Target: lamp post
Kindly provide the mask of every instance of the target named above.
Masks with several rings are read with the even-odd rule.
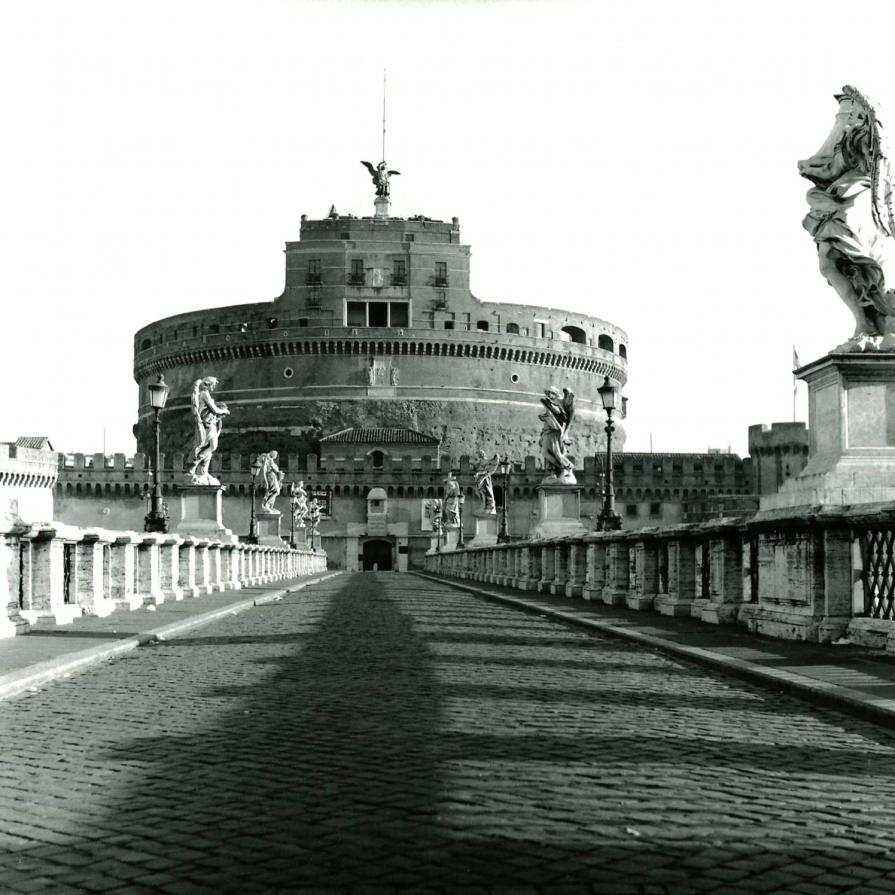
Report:
[[[508,517],[509,485],[510,472],[512,464],[507,455],[504,455],[500,462],[500,468],[503,478],[503,504],[501,510],[500,526],[497,538],[497,543],[506,543],[512,540],[508,532],[508,526],[507,521]]]
[[[463,508],[465,501],[465,495],[461,493],[458,499],[458,520],[459,524],[458,528],[457,549],[464,549],[465,547],[463,531]]]
[[[295,534],[295,521],[296,509],[298,502],[298,494],[296,485],[293,481],[290,485],[289,497],[290,507],[290,549],[296,549]]]
[[[441,505],[438,506],[437,514],[433,520],[433,527],[436,533],[436,553],[440,553],[441,551],[443,523],[441,516]]]
[[[607,418],[605,430],[607,438],[603,501],[603,508],[597,520],[597,531],[615,531],[621,529],[621,517],[615,512],[614,499],[612,451],[612,434],[614,430],[614,425],[612,421],[612,413],[616,409],[617,395],[617,389],[610,384],[609,376],[605,376],[603,384],[598,390]]]
[[[168,510],[162,499],[160,476],[160,414],[165,406],[169,389],[160,373],[156,383],[148,385],[148,391],[150,403],[154,411],[154,447],[153,480],[150,509],[144,520],[144,531],[166,533],[168,529]]]
[[[250,544],[258,544],[255,508],[256,480],[262,466],[260,456],[256,456],[252,462],[251,467],[251,504],[250,527],[246,542]]]

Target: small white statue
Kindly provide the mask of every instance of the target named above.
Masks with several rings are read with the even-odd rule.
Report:
[[[273,451],[261,455],[261,473],[265,488],[265,492],[261,506],[261,512],[278,514],[274,504],[281,491],[284,474],[278,467],[278,451]]]
[[[448,472],[448,476],[445,480],[445,494],[443,502],[443,519],[445,528],[458,528],[460,523],[460,516],[459,501],[461,492],[458,480],[454,477],[452,472]]]
[[[292,483],[290,487],[290,496],[292,507],[292,511],[295,522],[295,527],[300,529],[306,527],[306,523],[308,516],[308,508],[307,493],[302,480],[297,483]]]
[[[217,448],[222,425],[223,417],[230,414],[226,404],[214,402],[212,392],[219,382],[216,377],[210,376],[195,380],[191,396],[191,406],[195,423],[195,442],[187,475],[192,484],[207,485],[220,485],[220,481],[209,473],[209,465],[213,454]]]
[[[484,451],[480,450],[474,465],[474,478],[476,491],[481,501],[481,510],[489,514],[496,514],[495,499],[493,489],[492,478],[499,468],[500,462],[499,454],[495,454],[491,460],[487,459]]]

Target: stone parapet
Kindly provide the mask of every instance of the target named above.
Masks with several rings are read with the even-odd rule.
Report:
[[[64,624],[82,615],[107,615],[117,609],[130,609],[232,589],[326,571],[327,557],[322,550],[237,544],[196,537],[80,528],[57,523],[26,526],[0,536],[0,579],[5,585],[5,612],[0,613],[0,637],[8,637],[42,624]]]
[[[711,523],[527,541],[457,550],[447,549],[426,556],[426,569],[434,574],[492,582],[519,589],[626,605],[631,609],[695,618],[710,624],[737,624],[752,632],[776,637],[830,643],[842,639],[895,652],[895,587],[891,571],[895,564],[895,502],[857,507],[834,507],[796,514],[758,514],[748,520],[721,520]]]

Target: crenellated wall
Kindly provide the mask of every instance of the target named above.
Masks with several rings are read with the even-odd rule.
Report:
[[[351,562],[345,539],[350,528],[366,522],[366,497],[371,488],[383,487],[389,500],[389,522],[407,528],[409,564],[420,568],[432,534],[424,522],[423,501],[442,497],[448,469],[458,478],[472,508],[475,504],[473,461],[468,455],[454,458],[427,456],[430,446],[395,446],[393,455],[383,455],[380,466],[363,449],[349,444],[336,446],[323,462],[315,455],[282,454],[278,461],[287,481],[275,505],[282,514],[281,534],[288,535],[289,518],[288,483],[302,479],[307,486],[331,490],[333,515],[319,526],[333,567]],[[614,478],[617,504],[626,528],[674,524],[709,515],[718,496],[750,494],[750,462],[730,454],[631,454],[614,455]],[[135,457],[72,454],[62,457],[56,489],[57,514],[60,519],[81,526],[99,521],[107,527],[140,528],[147,504],[141,496],[152,476],[145,455]],[[239,535],[248,532],[251,512],[250,454],[220,454],[213,457],[212,470],[225,486],[224,524]],[[537,520],[537,487],[545,476],[541,457],[528,456],[512,465],[507,527],[516,534],[526,534]],[[602,507],[603,475],[602,458],[586,457],[576,476],[581,487],[581,514],[589,528]],[[175,527],[180,518],[175,486],[183,481],[184,454],[162,455],[161,484]],[[493,480],[498,506],[503,504],[503,479],[499,474]],[[465,521],[470,535],[475,531],[471,512]]]

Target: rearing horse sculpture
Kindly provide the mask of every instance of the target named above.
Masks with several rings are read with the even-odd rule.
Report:
[[[893,170],[884,145],[882,127],[873,104],[856,88],[846,85],[837,97],[839,108],[832,131],[815,155],[798,163],[799,173],[815,185],[806,196],[811,210],[802,222],[817,244],[821,272],[852,312],[857,322],[853,341],[859,348],[895,348],[895,290],[885,288],[885,267],[893,259],[895,224],[892,207]]]

